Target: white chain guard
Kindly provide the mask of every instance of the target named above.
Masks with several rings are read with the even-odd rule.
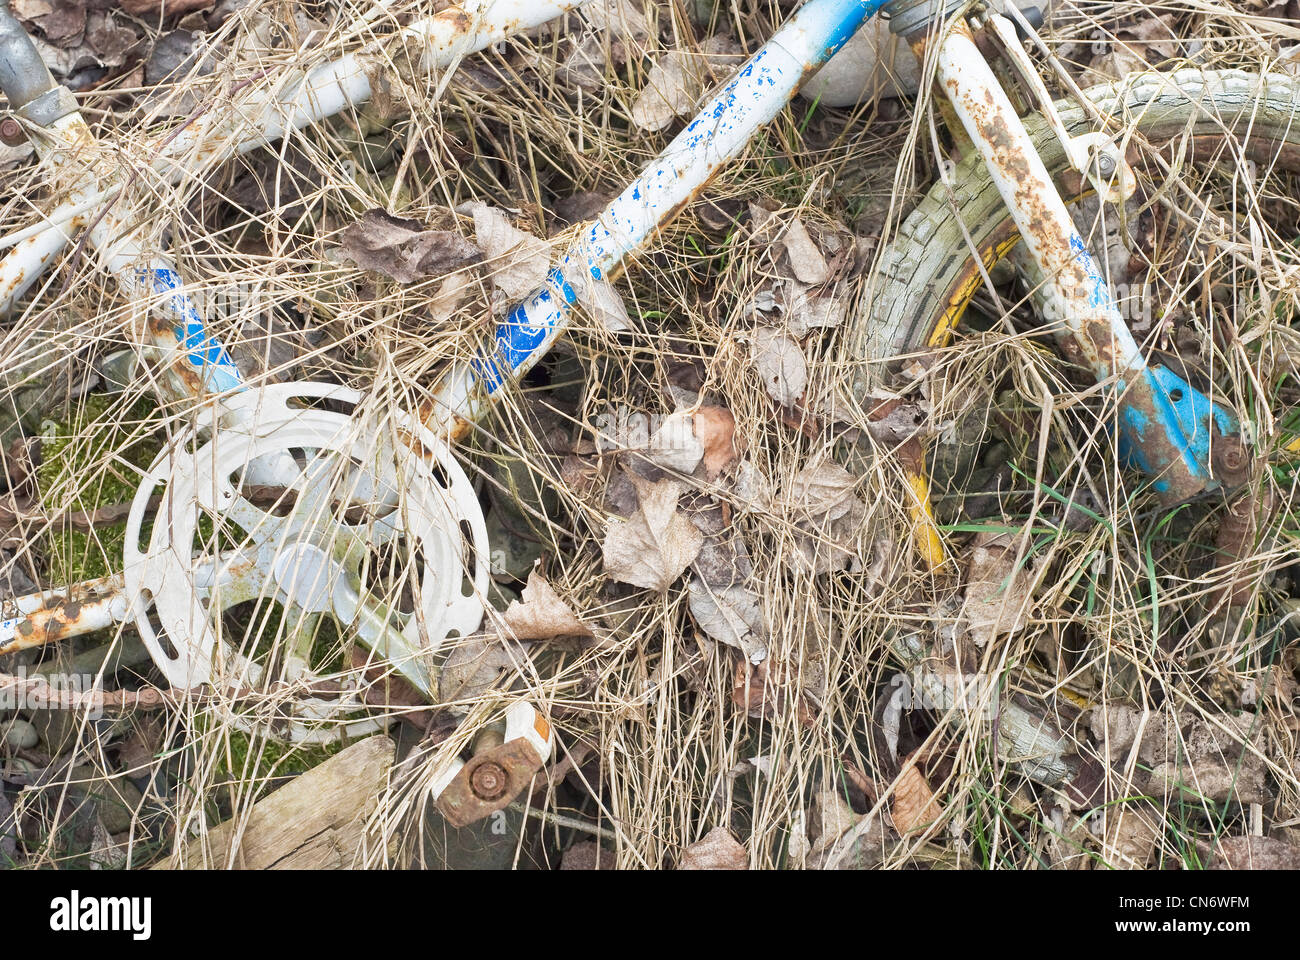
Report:
[[[173,688],[210,684],[218,690],[254,686],[262,679],[260,668],[220,637],[220,612],[233,604],[257,598],[277,599],[305,611],[330,613],[432,700],[437,695],[431,658],[449,636],[471,634],[481,623],[489,572],[487,531],[478,498],[444,440],[407,415],[389,413],[380,421],[302,404],[327,400],[358,408],[363,398],[357,392],[327,383],[273,384],[237,394],[168,446],[139,485],[128,517],[124,572],[129,609],[148,651]],[[399,540],[418,548],[424,566],[412,575],[416,603],[408,613],[366,594],[359,563],[370,546]],[[268,472],[294,491],[294,508],[285,516],[258,508],[236,485],[240,476],[265,480]],[[215,553],[213,533],[202,534],[198,518],[205,513],[217,529],[234,522],[243,539],[235,549]],[[360,498],[389,511],[361,525],[336,515],[340,502],[354,504]],[[156,496],[158,506],[145,544],[146,512]],[[196,533],[207,542],[195,556]]]

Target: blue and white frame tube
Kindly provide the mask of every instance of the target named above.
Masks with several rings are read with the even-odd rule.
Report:
[[[110,210],[89,225],[88,242],[97,255],[99,268],[114,279],[133,310],[129,326],[132,340],[158,358],[156,388],[165,400],[204,403],[245,387],[244,377],[228,351],[211,332],[171,261],[155,253],[143,226],[132,229]],[[81,114],[74,112],[54,122],[35,143],[42,156],[58,167],[74,186],[74,192],[91,189],[100,176],[117,172],[114,158],[101,149]],[[287,485],[299,476],[295,463],[286,455],[257,458],[249,466],[249,480],[258,484]]]
[[[502,386],[524,375],[547,351],[567,325],[574,305],[585,296],[591,284],[609,275],[706,185],[722,165],[740,154],[756,132],[780,112],[804,80],[840,48],[866,20],[884,5],[884,0],[810,0],[734,75],[667,147],[581,234],[550,273],[546,284],[517,305],[497,327],[492,344],[469,363],[453,369],[428,410],[433,423],[452,437],[461,436],[502,394]]]
[[[1232,445],[1239,430],[1236,418],[1168,369],[1150,366],[1124,321],[1107,282],[1087,248],[1026,129],[978,47],[965,20],[954,21],[941,44],[938,61],[938,80],[990,174],[1044,280],[1035,295],[1045,319],[1059,324],[1058,336],[1070,338],[1083,352],[1099,381],[1111,381],[1119,397],[1119,443],[1121,455],[1132,465],[1152,476],[1155,489],[1166,501],[1181,501],[1219,484],[1211,468],[1212,444]]]
[[[243,380],[228,352],[213,338],[170,261],[148,252],[142,227],[133,229],[110,210],[89,224],[88,244],[96,252],[100,268],[117,282],[125,297],[138,308],[132,332],[137,342],[160,353],[164,375],[163,391],[171,399],[196,398],[242,388]],[[73,112],[56,121],[33,140],[40,155],[59,171],[74,196],[92,189],[97,182],[118,172],[113,158],[97,144],[91,130],[79,112]]]

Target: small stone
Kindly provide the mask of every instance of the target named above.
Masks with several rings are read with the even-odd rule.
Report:
[[[39,735],[33,724],[20,718],[14,718],[7,726],[4,733],[5,744],[9,747],[15,749],[29,749],[36,746],[39,740]]]

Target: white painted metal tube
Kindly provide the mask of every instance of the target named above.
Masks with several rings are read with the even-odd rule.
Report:
[[[1143,356],[1116,307],[1108,285],[1080,237],[1048,171],[1010,101],[976,45],[965,22],[957,22],[944,40],[939,51],[938,77],[956,113],[986,165],[1028,249],[1044,273],[1043,304],[1047,319],[1061,321],[1079,342],[1101,379],[1146,367]]]
[[[469,0],[372,43],[365,51],[322,64],[273,89],[255,91],[233,103],[196,118],[185,130],[155,146],[154,170],[169,182],[177,182],[187,175],[196,177],[234,154],[252,151],[283,136],[287,131],[304,128],[368,100],[371,94],[366,61],[394,48],[420,53],[419,69],[426,71],[448,67],[465,55],[480,51],[517,33],[541,25],[585,4],[588,0]],[[0,315],[6,314],[49,266],[71,236],[94,217],[93,210],[83,209],[88,198],[99,196],[109,203],[121,188],[123,175],[119,171],[63,202],[46,216],[47,231],[23,239],[0,262]]]
[[[74,214],[60,224],[54,225],[28,236],[15,246],[0,262],[0,316],[7,315],[16,303],[50,266],[78,230],[85,225],[86,213]]]
[[[127,610],[122,574],[81,583],[71,590],[50,590],[18,597],[0,602],[0,655],[38,646],[56,640],[82,635],[109,627],[126,620]]]
[[[940,45],[937,76],[957,115],[986,166],[1043,280],[1035,298],[1046,320],[1060,324],[1055,332],[1078,346],[1101,383],[1111,381],[1119,399],[1119,448],[1123,457],[1153,477],[1155,488],[1168,503],[1186,500],[1216,483],[1209,469],[1211,439],[1235,432],[1233,417],[1179,377],[1150,368],[1117,307],[1108,282],[1083,241],[1030,136],[976,44],[966,21],[957,21]]]
[[[777,115],[807,76],[834,54],[885,1],[881,0],[813,0],[802,7],[700,111],[656,159],[582,233],[551,272],[547,284],[520,303],[497,328],[494,342],[487,352],[453,370],[434,399],[430,414],[440,429],[458,437],[491,406],[502,385],[523,375],[543,356],[566,327],[574,303],[585,297],[592,282],[606,277],[705,186],[722,165],[742,151],[757,131]]]

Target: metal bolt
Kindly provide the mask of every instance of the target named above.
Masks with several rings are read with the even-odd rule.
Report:
[[[1108,153],[1102,153],[1097,157],[1098,169],[1102,176],[1108,176],[1114,172],[1115,168],[1115,159]]]
[[[1218,439],[1214,446],[1212,460],[1215,470],[1227,479],[1232,479],[1241,473],[1248,465],[1248,456],[1244,446],[1240,440],[1234,437],[1226,437]]]
[[[22,124],[14,116],[5,116],[0,121],[0,142],[12,147],[21,145],[27,141],[27,136]]]
[[[477,798],[483,801],[494,801],[500,798],[506,791],[509,779],[505,770],[501,765],[493,761],[487,761],[477,766],[470,776],[470,787]]]

